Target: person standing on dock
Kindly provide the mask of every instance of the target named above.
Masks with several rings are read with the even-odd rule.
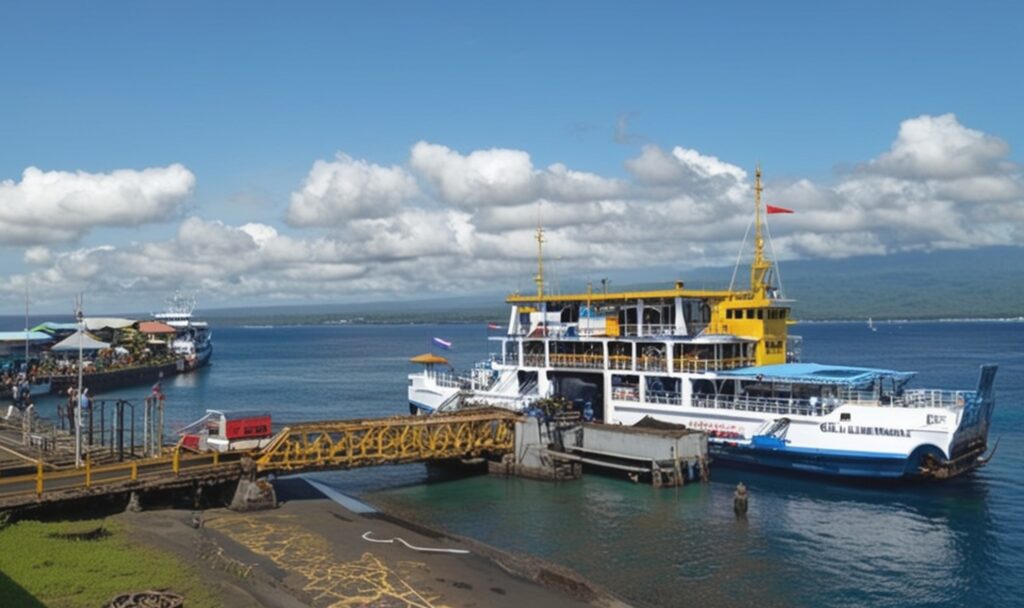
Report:
[[[160,372],[157,382],[152,386],[151,392],[151,396],[154,400],[158,400],[163,401],[165,397],[162,390],[162,384],[163,374],[164,373]]]
[[[69,387],[67,390],[67,402],[63,409],[68,421],[68,430],[72,432],[74,431],[75,411],[77,398],[74,387]],[[62,429],[63,427],[63,417],[62,419]],[[57,413],[60,417],[60,412]]]

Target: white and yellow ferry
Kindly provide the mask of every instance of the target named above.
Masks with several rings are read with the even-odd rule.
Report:
[[[771,283],[772,264],[764,254],[760,169],[755,182],[755,238],[749,290],[692,290],[680,282],[666,290],[545,294],[543,272],[543,230],[538,229],[537,293],[506,298],[511,307],[506,334],[492,339],[500,342],[501,350],[464,377],[446,373],[437,366],[444,359],[427,355],[416,360],[424,370],[409,376],[410,409],[421,414],[455,409],[468,400],[523,411],[541,397],[560,395],[571,401],[585,417],[610,424],[633,424],[647,416],[707,432],[716,459],[794,471],[869,478],[950,477],[984,464],[989,425],[994,405],[993,383],[996,366],[984,366],[975,392],[907,388],[914,373],[799,362],[798,339],[789,336],[790,308]]]

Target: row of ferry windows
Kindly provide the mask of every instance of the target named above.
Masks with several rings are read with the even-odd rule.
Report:
[[[785,309],[728,309],[726,312],[726,319],[784,319],[786,315]]]

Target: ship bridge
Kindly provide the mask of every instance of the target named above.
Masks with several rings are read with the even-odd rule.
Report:
[[[537,229],[538,266],[535,278],[537,289],[535,294],[512,294],[505,300],[511,307],[506,336],[494,338],[503,341],[501,363],[545,367],[568,363],[570,367],[620,368],[628,351],[631,355],[630,367],[637,370],[637,352],[667,361],[658,371],[672,371],[668,361],[679,360],[676,371],[703,371],[787,363],[788,324],[792,323],[788,301],[779,298],[779,289],[772,285],[773,264],[764,254],[761,172],[758,167],[755,184],[754,257],[751,267],[749,288],[720,290],[687,289],[682,281],[675,282],[672,288],[621,292],[595,291],[590,284],[584,293],[554,294],[545,291],[543,255],[544,230]],[[697,348],[697,338],[707,337],[710,348]]]

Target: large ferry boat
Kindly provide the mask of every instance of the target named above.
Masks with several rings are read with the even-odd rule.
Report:
[[[523,411],[542,397],[563,396],[587,418],[610,424],[632,425],[646,417],[705,431],[715,459],[792,471],[864,478],[948,478],[984,465],[994,398],[995,366],[983,366],[976,391],[907,388],[914,372],[809,363],[799,361],[799,338],[787,334],[792,321],[789,303],[773,284],[773,263],[765,256],[761,175],[758,167],[755,184],[754,253],[748,289],[690,290],[678,281],[669,289],[624,292],[544,293],[542,228],[537,230],[538,266],[536,294],[508,296],[511,307],[506,334],[490,338],[500,343],[500,350],[464,376],[443,371],[442,358],[424,355],[415,359],[424,369],[409,376],[408,394],[412,413],[450,411],[474,402]]]
[[[195,320],[194,315],[196,303],[194,298],[185,296],[180,293],[175,293],[168,301],[167,309],[163,312],[154,314],[153,318],[168,325],[176,330],[176,334],[171,343],[171,348],[176,355],[182,357],[187,371],[196,369],[208,363],[213,351],[212,333],[207,322]]]

